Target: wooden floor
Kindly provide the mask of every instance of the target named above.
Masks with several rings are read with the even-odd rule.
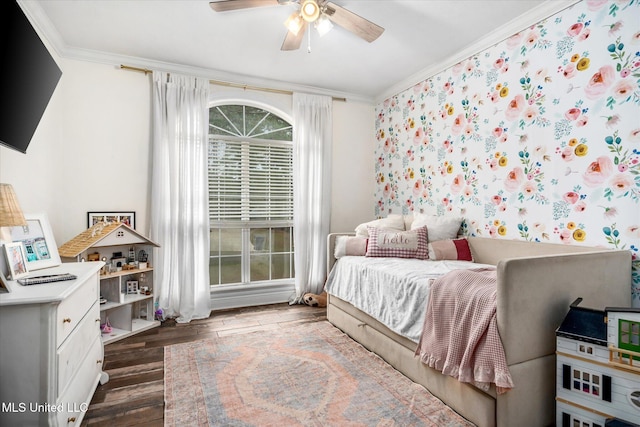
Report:
[[[98,386],[82,424],[84,426],[163,426],[164,408],[164,347],[173,344],[257,331],[291,327],[301,323],[318,321],[326,319],[326,309],[298,305],[290,306],[286,303],[280,304],[212,312],[208,319],[193,321],[187,324],[178,324],[170,320],[166,321],[159,327],[105,346],[105,370],[111,377],[106,384]]]

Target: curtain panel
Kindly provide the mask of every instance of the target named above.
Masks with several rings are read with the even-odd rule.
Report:
[[[161,245],[156,251],[154,291],[159,306],[163,311],[165,317],[175,317],[177,322],[188,322],[194,319],[205,318],[210,315],[209,266],[209,231],[207,169],[208,137],[208,108],[209,80],[153,71],[153,118],[151,222],[150,237]]]
[[[332,98],[332,97],[293,93],[294,143],[293,165],[294,199],[294,243],[295,287],[296,293],[292,303],[299,303],[305,293],[309,292],[318,294],[322,292],[326,276],[326,238],[330,230],[331,196]]]

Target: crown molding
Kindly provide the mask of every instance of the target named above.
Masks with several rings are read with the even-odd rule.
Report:
[[[289,82],[267,79],[242,74],[225,72],[220,70],[195,67],[180,64],[158,61],[146,58],[128,56],[93,50],[73,47],[67,45],[40,5],[36,2],[21,0],[16,0],[43,41],[60,58],[104,64],[120,68],[120,64],[147,69],[184,74],[246,86],[264,87],[272,89],[330,96],[336,98],[344,98],[348,101],[361,102],[374,105],[374,97],[358,94],[338,91],[334,91],[312,86],[293,84]]]
[[[572,6],[583,0],[548,0],[535,8],[499,27],[495,30],[478,40],[461,51],[436,64],[430,66],[406,78],[390,87],[386,90],[375,97],[375,104],[382,102],[390,97],[394,96],[464,60],[471,57],[519,32]]]

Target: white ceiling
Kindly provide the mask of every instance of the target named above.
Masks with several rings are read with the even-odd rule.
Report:
[[[18,0],[41,34],[61,56],[177,72],[178,70],[219,80],[291,90],[306,90],[373,101],[395,93],[427,77],[427,71],[473,54],[480,40],[487,46],[536,22],[575,1],[563,0],[332,0],[337,4],[385,28],[385,32],[371,44],[337,26],[321,39],[314,30],[311,37],[311,52],[307,53],[307,35],[298,51],[280,51],[286,30],[282,22],[296,9],[291,4],[215,13],[205,0]]]

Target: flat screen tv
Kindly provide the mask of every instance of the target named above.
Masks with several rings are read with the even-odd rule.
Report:
[[[16,1],[12,0],[0,0],[0,144],[25,153],[60,78],[62,73],[47,49]]]

